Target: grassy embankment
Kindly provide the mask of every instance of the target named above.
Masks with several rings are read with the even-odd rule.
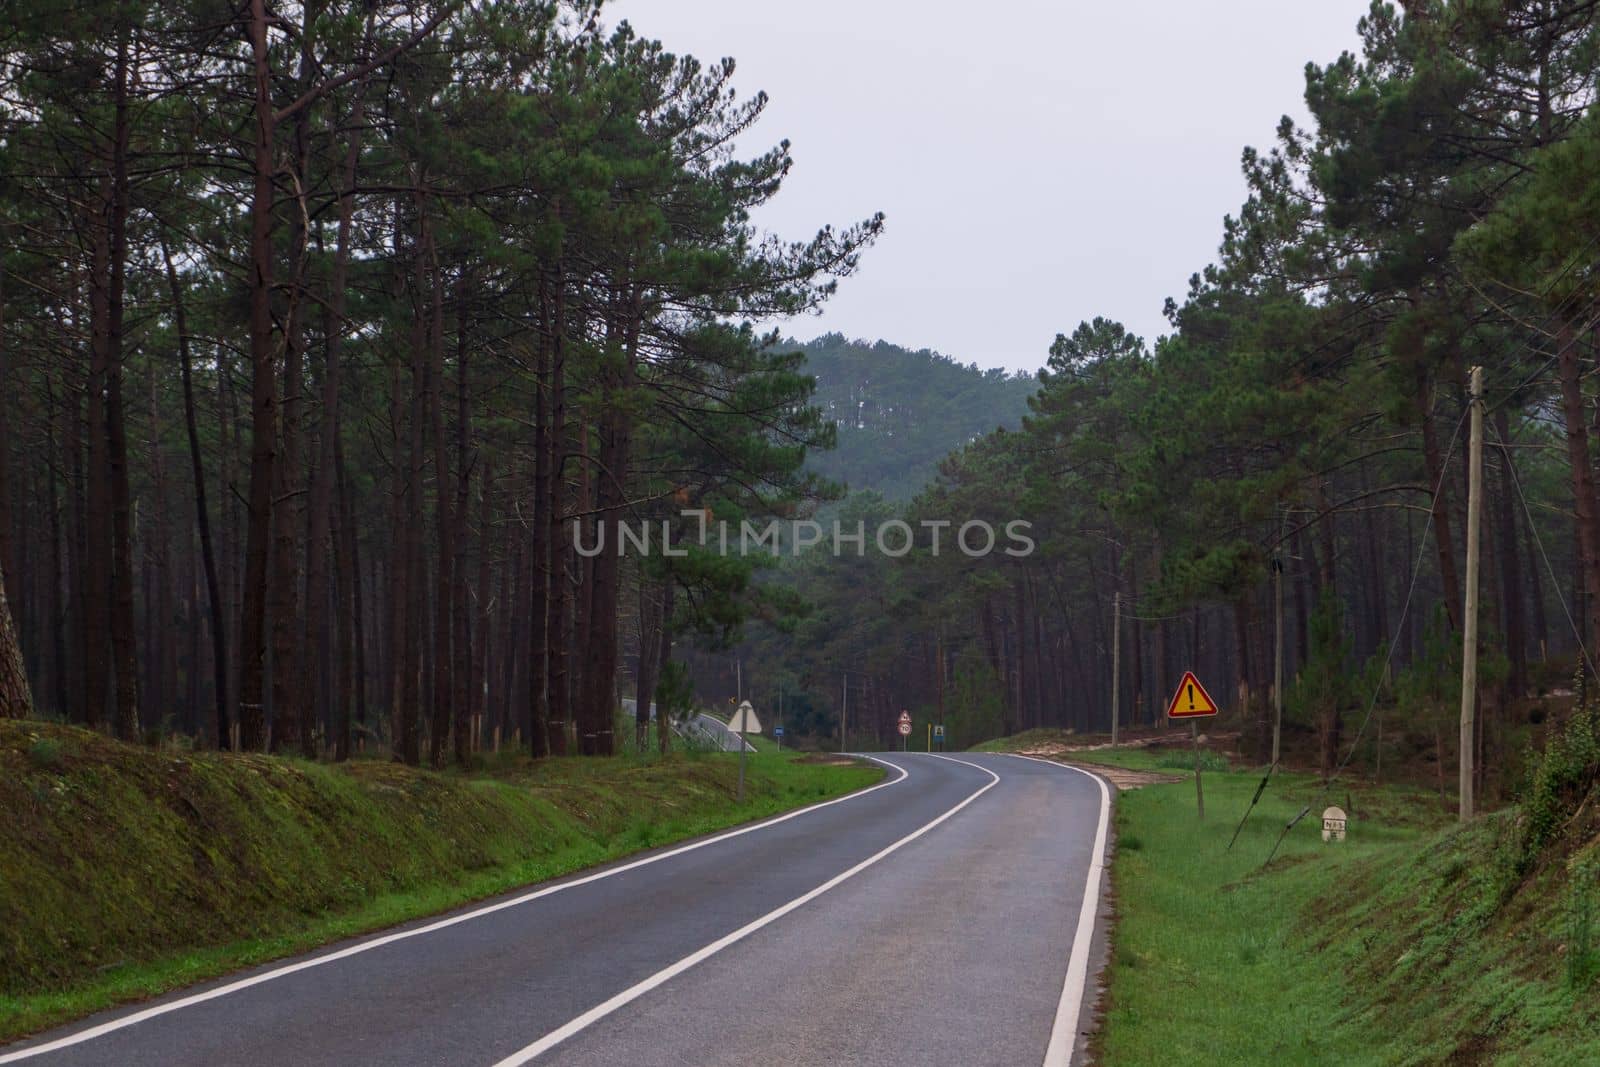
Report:
[[[1099,1041],[1103,1061],[1112,1065],[1195,1063],[1275,1064],[1600,1064],[1600,796],[1567,794],[1548,845],[1529,853],[1526,816],[1514,808],[1459,827],[1436,794],[1410,788],[1339,782],[1328,796],[1314,777],[1279,774],[1230,851],[1227,844],[1261,777],[1257,772],[1218,773],[1208,768],[1204,775],[1207,819],[1197,822],[1193,780],[1126,791],[1116,802],[1117,851],[1113,871],[1116,918],[1106,1017]],[[1181,774],[1186,752],[1172,750],[1075,753],[1071,758]],[[1350,836],[1342,845],[1322,843],[1320,813],[1330,803],[1349,809]],[[1287,837],[1272,863],[1262,866],[1286,821],[1308,803],[1313,811]]]
[[[127,746],[77,728],[0,720],[0,973],[0,1041],[110,1005],[428,914],[625,855],[851,791],[879,779],[882,769],[814,762],[789,752],[748,756],[745,804],[734,803],[735,756],[498,761],[492,774],[433,773],[373,760],[330,766],[277,757],[205,754]]]

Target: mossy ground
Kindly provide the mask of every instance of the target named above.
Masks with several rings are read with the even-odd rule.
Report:
[[[734,804],[737,758],[713,754],[600,760],[501,758],[485,774],[435,773],[367,759],[336,766],[261,755],[232,755],[127,746],[82,729],[35,722],[0,721],[0,983],[0,1039],[14,1037],[92,1010],[408,919],[645,849],[847,792],[879,779],[882,769],[799,762],[786,753],[748,757],[745,802]]]
[[[1100,1053],[1106,1064],[1600,1064],[1600,978],[1576,982],[1568,959],[1581,948],[1576,920],[1586,893],[1592,915],[1600,895],[1600,821],[1579,817],[1528,875],[1514,874],[1518,812],[1513,808],[1460,827],[1435,793],[1410,788],[1339,782],[1328,794],[1314,777],[1277,775],[1231,851],[1227,843],[1260,780],[1259,772],[1208,772],[1204,776],[1207,819],[1197,821],[1193,781],[1140,788],[1119,796],[1113,880],[1116,918]],[[1328,803],[1350,810],[1350,838],[1341,844],[1322,843],[1319,815]],[[1147,769],[1158,766],[1159,753],[1098,751],[1073,757]],[[1285,823],[1307,804],[1314,810],[1287,837],[1270,865],[1264,863]]]

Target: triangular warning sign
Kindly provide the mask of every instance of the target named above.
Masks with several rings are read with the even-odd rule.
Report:
[[[1174,719],[1216,716],[1220,710],[1191,670],[1186,672],[1167,709],[1167,717]]]

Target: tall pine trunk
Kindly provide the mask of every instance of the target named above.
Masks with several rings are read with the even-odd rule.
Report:
[[[272,678],[273,748],[278,749],[297,744],[302,755],[308,759],[316,757],[316,722],[311,709],[312,675],[306,669],[301,593],[301,539],[305,530],[304,468],[302,462],[302,443],[305,379],[305,304],[309,246],[309,205],[306,198],[310,148],[310,108],[301,108],[294,116],[292,127],[292,174],[296,200],[290,213],[288,300],[284,323],[284,360],[280,415],[281,452],[276,467],[272,554],[269,570],[269,611],[272,627]],[[313,8],[302,7],[301,46],[296,93],[304,94],[312,82],[314,58],[311,53]]]
[[[161,246],[177,332],[184,405],[185,426],[190,455],[196,505],[196,514],[209,607],[213,665],[215,742],[219,748],[226,749],[231,743],[227,702],[228,688],[228,663],[225,616],[207,500],[206,485],[194,398],[191,342],[188,326],[187,307],[167,242],[163,238]],[[197,668],[191,663],[191,672]]]
[[[7,597],[4,578],[0,576],[0,718],[25,718],[34,712],[31,692],[16,628]]]
[[[1495,519],[1501,582],[1501,603],[1504,621],[1504,633],[1509,663],[1509,670],[1506,684],[1513,699],[1522,697],[1528,688],[1526,603],[1517,533],[1516,510],[1516,492],[1509,448],[1509,419],[1502,405],[1494,411],[1494,427],[1500,443],[1498,471],[1499,491],[1496,495]]]
[[[676,587],[676,580],[669,574],[665,580],[661,595],[659,646],[655,660],[659,677],[665,673],[671,663],[672,633],[672,617]],[[658,709],[657,720],[657,740],[659,752],[664,755],[670,751],[672,734],[669,709],[664,706]]]
[[[84,580],[82,590],[82,644],[83,648],[85,720],[90,727],[98,727],[104,719],[111,676],[112,557],[110,468],[106,408],[110,359],[109,296],[110,242],[106,215],[110,203],[109,182],[101,182],[101,216],[92,220],[91,262],[89,270],[91,346],[89,370],[86,380],[86,426],[88,439],[84,520]]]
[[[1570,471],[1575,507],[1580,570],[1586,595],[1585,617],[1590,635],[1600,633],[1600,538],[1600,504],[1597,500],[1584,408],[1585,402],[1575,334],[1569,321],[1564,319],[1557,333],[1557,366],[1561,389]]]
[[[12,544],[11,433],[9,414],[14,387],[9,374],[9,350],[6,344],[5,324],[6,314],[6,273],[4,260],[11,243],[11,225],[0,221],[0,585],[7,580],[16,581],[19,575]]]
[[[269,16],[265,0],[249,0],[248,37],[251,49],[254,92],[253,188],[250,209],[251,230],[248,265],[250,298],[249,343],[251,370],[251,441],[247,522],[239,643],[238,719],[241,749],[258,750],[266,745],[265,695],[267,579],[273,515],[278,409],[272,323],[274,172],[275,123],[268,44]]]
[[[334,532],[334,488],[341,480],[340,461],[342,354],[347,312],[348,269],[351,252],[356,181],[362,141],[367,79],[361,78],[354,87],[347,142],[337,191],[338,221],[325,315],[318,456],[312,479],[307,549],[308,646],[315,657],[313,715],[332,728],[336,760],[348,758],[351,740],[350,721],[352,623],[350,619],[352,596],[349,552],[342,542],[346,518]],[[329,571],[330,556],[338,560],[339,577],[335,582]],[[365,37],[370,40],[373,19],[369,15]]]
[[[1425,467],[1430,489],[1436,488],[1432,504],[1432,512],[1441,579],[1444,589],[1444,597],[1452,629],[1459,633],[1463,618],[1462,585],[1456,563],[1452,533],[1450,497],[1432,416],[1432,390],[1430,376],[1424,371],[1419,371],[1416,404],[1422,432]]]
[[[565,504],[566,400],[565,396],[567,305],[564,277],[558,264],[553,281],[553,333],[549,379],[548,441],[550,478],[543,521],[548,525],[549,557],[546,629],[546,678],[549,750],[552,755],[567,754],[567,730],[571,704],[566,627],[569,598],[567,571],[568,544],[563,512]]]
[[[611,755],[615,750],[614,724],[616,715],[615,684],[618,643],[617,631],[621,557],[619,524],[624,520],[627,475],[632,433],[631,408],[627,401],[633,385],[633,367],[642,323],[638,292],[631,297],[618,366],[609,370],[602,401],[598,473],[595,483],[597,521],[611,527],[608,546],[590,561],[591,573],[580,739],[584,755]]]
[[[470,353],[467,317],[467,295],[471,287],[467,272],[463,271],[457,293],[456,495],[452,513],[454,527],[453,538],[459,558],[456,562],[456,578],[450,587],[454,659],[452,664],[453,742],[455,762],[464,767],[474,746],[472,701],[470,688],[473,661],[465,548],[468,536],[467,513],[470,497],[471,464],[469,455],[471,444],[469,375]]]
[[[428,348],[425,380],[429,427],[433,457],[435,529],[437,547],[434,596],[432,717],[429,740],[430,763],[435,767],[442,766],[454,718],[455,687],[451,678],[455,661],[452,649],[455,570],[457,563],[456,531],[443,411],[442,281],[435,271],[430,300]]]
[[[547,516],[552,496],[551,394],[554,379],[552,354],[559,324],[555,322],[550,277],[541,271],[537,301],[542,325],[536,344],[534,415],[534,514],[530,539],[531,565],[531,602],[527,656],[530,678],[527,714],[527,740],[534,759],[548,755],[551,749],[549,684],[550,656],[550,595],[553,587],[552,548],[558,528]]]

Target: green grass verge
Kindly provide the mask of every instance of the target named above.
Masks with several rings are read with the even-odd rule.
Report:
[[[1205,771],[1206,821],[1197,822],[1193,781],[1142,787],[1119,796],[1113,884],[1117,911],[1105,1022],[1099,1038],[1103,1061],[1113,1065],[1192,1063],[1269,1064],[1600,1063],[1600,983],[1567,964],[1573,951],[1594,951],[1578,927],[1600,899],[1594,824],[1524,878],[1509,870],[1515,812],[1492,816],[1460,829],[1435,795],[1410,789],[1339,783],[1327,797],[1317,781],[1300,775],[1277,775],[1231,851],[1227,844],[1260,779],[1259,774]],[[1342,845],[1321,842],[1320,809],[1332,802],[1350,810],[1350,837]],[[1132,751],[1081,754],[1087,760],[1175,773],[1158,754]],[[1308,803],[1313,811],[1287,836],[1275,860],[1262,866],[1286,821]]]
[[[814,762],[792,752],[748,756],[745,803],[733,801],[738,762],[735,754],[554,760],[498,759],[489,775],[427,772],[369,760],[334,767],[275,757],[188,753],[123,745],[88,731],[46,723],[0,721],[0,1036],[9,1039],[109,1006],[429,914],[636,852],[846,793],[881,779],[882,768]]]

